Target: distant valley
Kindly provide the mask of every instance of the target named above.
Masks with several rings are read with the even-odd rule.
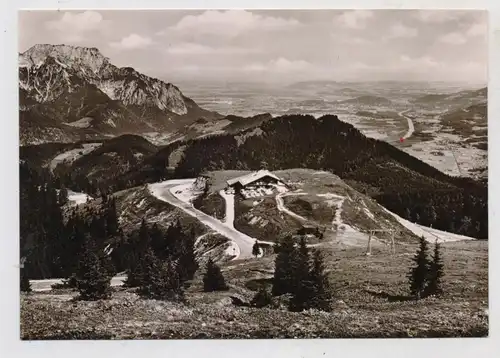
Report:
[[[274,116],[289,114],[308,114],[318,117],[327,114],[335,114],[342,120],[354,125],[367,136],[386,141],[448,174],[456,176],[471,176],[477,178],[487,178],[487,88],[477,85],[413,82],[360,82],[308,81],[295,83],[287,87],[281,87],[266,85],[231,83],[206,85],[189,82],[182,84],[189,95],[205,108],[224,114],[233,114],[248,116],[267,111]],[[407,119],[399,113],[404,112],[412,118],[415,129],[414,134],[403,143],[399,140],[408,130]]]

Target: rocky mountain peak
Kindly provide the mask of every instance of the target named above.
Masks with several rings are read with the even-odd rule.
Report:
[[[111,99],[120,101],[126,105],[155,106],[161,110],[181,115],[187,114],[188,110],[185,102],[185,98],[179,89],[171,84],[142,74],[130,67],[119,68],[110,63],[108,58],[102,55],[100,51],[96,48],[62,45],[37,44],[19,55],[20,79],[20,87],[39,102],[50,102],[59,96],[62,91],[72,92],[84,82],[94,85]],[[53,91],[58,88],[57,94]]]
[[[64,68],[72,68],[75,70],[90,72],[86,75],[97,74],[110,64],[108,58],[102,55],[97,48],[92,48],[75,46],[63,45],[37,44],[32,47],[23,53],[19,55],[19,67],[39,67],[46,62],[48,58],[52,58]]]

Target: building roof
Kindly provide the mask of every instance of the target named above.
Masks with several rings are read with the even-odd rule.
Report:
[[[243,186],[245,186],[251,183],[261,179],[265,177],[269,177],[273,178],[278,181],[282,181],[281,179],[270,172],[266,170],[260,170],[256,172],[255,172],[228,180],[227,183],[230,187],[238,182]]]

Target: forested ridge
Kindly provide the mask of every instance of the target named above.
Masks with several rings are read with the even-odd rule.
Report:
[[[367,137],[350,124],[340,121],[337,116],[329,115],[317,119],[306,115],[289,115],[265,122],[259,128],[264,132],[260,135],[248,136],[244,142],[238,141],[235,135],[219,135],[188,141],[184,156],[175,169],[175,177],[195,177],[204,171],[230,169],[249,170],[256,170],[264,167],[271,170],[294,168],[307,168],[330,171],[350,183],[358,190],[375,198],[379,203],[407,219],[440,229],[487,240],[487,188],[485,184],[466,178],[451,177],[431,166],[385,142]],[[238,134],[249,133],[252,129]],[[157,154],[156,161],[161,162]]]

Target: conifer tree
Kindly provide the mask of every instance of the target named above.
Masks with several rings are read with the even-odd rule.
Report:
[[[111,278],[118,273],[112,259],[110,252],[105,247],[102,251],[103,259],[103,267],[107,275]]]
[[[223,275],[219,266],[210,258],[209,259],[206,266],[206,271],[203,278],[204,290],[206,292],[221,291],[229,289],[226,283]]]
[[[258,291],[253,298],[251,302],[251,305],[257,308],[261,308],[270,305],[272,302],[272,296],[265,286],[261,286]]]
[[[252,255],[256,257],[260,254],[260,247],[258,241],[256,240],[252,248]]]
[[[434,225],[437,219],[437,215],[435,207],[432,204],[429,209],[429,216],[430,226]]]
[[[275,245],[275,251],[277,254],[275,261],[275,268],[272,291],[273,296],[277,296],[288,293],[294,293],[294,270],[296,251],[292,236],[287,236],[277,245]]]
[[[161,300],[180,301],[184,301],[184,294],[181,282],[178,274],[171,260],[163,262],[154,254],[153,250],[149,248],[145,253],[142,260],[143,277],[137,292],[143,297]]]
[[[166,260],[167,258],[171,257],[170,252],[169,244],[170,244],[169,240],[156,223],[152,227],[147,229],[152,250],[158,258]]]
[[[127,277],[123,284],[127,287],[139,287],[144,281],[144,253],[138,253],[138,254],[130,265],[126,272]]]
[[[405,208],[404,213],[405,211],[405,215],[404,218],[410,221],[412,221],[411,210],[409,208]]]
[[[62,186],[59,191],[58,196],[58,203],[60,207],[68,202],[68,193],[67,189],[63,186]]]
[[[313,298],[313,283],[310,278],[309,251],[307,247],[306,240],[303,235],[300,240],[299,245],[292,268],[293,268],[293,280],[292,299],[290,302],[290,310],[295,311],[301,311],[308,308],[309,301]]]
[[[428,281],[428,285],[426,295],[435,295],[439,296],[443,293],[441,284],[441,280],[444,273],[443,271],[444,267],[442,260],[441,253],[441,248],[440,244],[439,244],[436,239],[432,261],[430,264],[429,276]]]
[[[139,234],[138,232],[140,246],[145,247],[145,246],[149,246],[150,240],[149,232],[147,224],[145,219],[144,218],[141,220],[141,224],[139,228]]]
[[[23,266],[20,270],[20,288],[21,292],[31,292],[32,290],[30,282],[26,274],[26,271],[24,267]]]
[[[98,214],[93,216],[90,223],[90,232],[92,237],[98,237],[100,238],[105,237],[106,233],[106,226],[105,217],[101,215]]]
[[[413,259],[414,263],[414,267],[412,267],[408,275],[410,286],[410,292],[417,300],[421,298],[425,291],[428,279],[429,271],[428,248],[427,243],[423,235],[420,239],[419,249],[417,251]]]
[[[131,258],[129,259],[127,273],[127,278],[124,284],[128,287],[138,287],[143,284],[145,266],[147,259],[145,256],[147,251],[151,248],[151,237],[145,220],[143,219],[139,228],[139,231],[131,237],[131,245],[130,249],[132,252]]]
[[[174,258],[180,256],[181,244],[184,240],[185,236],[182,230],[182,226],[179,220],[176,220],[176,222],[170,225],[167,229],[166,236],[164,239],[164,247],[168,256]]]
[[[78,268],[76,274],[76,282],[77,288],[80,293],[80,298],[84,300],[96,300],[109,298],[111,294],[110,285],[110,278],[105,268],[105,260],[110,260],[102,252],[98,250],[95,244],[87,237],[78,265]]]
[[[157,284],[158,279],[155,275],[159,274],[160,267],[159,262],[152,249],[148,247],[143,252],[138,252],[136,257],[130,268],[127,271],[127,278],[124,284],[128,287],[137,287],[137,293],[145,297],[151,297],[153,289],[150,287],[154,284]]]
[[[116,200],[113,196],[107,203],[106,214],[105,212],[106,218],[105,217],[106,225],[106,235],[107,237],[114,236],[118,233],[119,229],[119,225],[118,220],[116,209]]]
[[[79,260],[79,256],[82,251],[85,244],[86,237],[85,234],[86,228],[83,220],[80,216],[75,214],[68,222],[66,230],[69,239],[66,246],[65,255],[63,256],[64,268],[64,277],[69,278],[76,272],[78,265]]]
[[[313,287],[313,294],[311,295],[311,299],[309,303],[310,307],[325,311],[330,311],[331,309],[330,300],[331,302],[332,296],[331,287],[329,283],[328,277],[325,271],[323,256],[319,250],[315,250],[313,256],[313,261],[311,270],[310,275],[310,279],[312,283]]]
[[[188,282],[193,279],[194,275],[198,269],[198,263],[196,257],[194,244],[195,242],[195,235],[193,231],[191,231],[190,235],[186,235],[184,239],[181,244],[180,256],[177,261],[177,270],[181,281],[184,285],[184,287],[188,288]]]

